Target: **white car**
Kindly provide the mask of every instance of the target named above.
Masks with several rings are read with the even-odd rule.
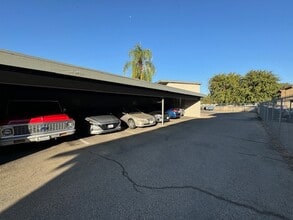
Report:
[[[148,114],[153,115],[156,119],[157,123],[163,122],[162,121],[162,112],[160,111],[151,111],[153,112],[149,112]],[[170,117],[169,117],[168,113],[164,113],[164,122],[166,122],[170,121]]]
[[[184,116],[185,112],[186,111],[182,108],[179,108],[178,111],[179,112],[181,117]]]
[[[138,111],[134,111],[136,112],[123,112],[123,115],[120,119],[125,122],[128,126],[129,128],[133,129],[137,127],[144,127],[151,126],[156,124],[156,120],[154,116]]]

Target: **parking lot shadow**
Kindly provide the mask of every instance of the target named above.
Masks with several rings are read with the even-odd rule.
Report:
[[[268,150],[268,138],[254,113],[238,113],[220,114],[216,113],[205,118],[195,119],[187,118],[159,127],[151,127],[144,129],[128,129],[111,134],[80,137],[57,145],[52,148],[30,156],[30,164],[25,159],[14,162],[14,169],[9,170],[9,164],[1,171],[1,177],[6,176],[1,183],[1,193],[0,219],[7,219],[98,219],[181,218],[213,218],[230,209],[228,217],[236,216],[254,218],[267,217],[288,219],[293,217],[289,208],[293,200],[280,204],[271,200],[263,205],[255,200],[255,194],[252,179],[260,181],[257,185],[266,183],[251,170],[269,163],[268,168],[273,176],[279,172],[285,172],[283,164],[277,161],[256,160],[248,154],[262,155],[269,154],[273,157],[279,156]],[[292,186],[287,189],[277,189],[278,195],[283,195],[293,190]],[[257,199],[262,198],[262,202],[266,201],[266,193],[257,192]],[[273,187],[279,180],[274,177],[268,185]],[[21,184],[9,184],[20,180]],[[275,171],[270,164],[277,166]]]

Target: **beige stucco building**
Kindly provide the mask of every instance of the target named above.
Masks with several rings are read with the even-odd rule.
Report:
[[[292,109],[293,101],[293,86],[289,86],[281,90],[280,91],[280,97],[282,98],[283,104],[282,104],[285,108]]]
[[[188,91],[200,93],[200,88],[201,84],[196,82],[192,82],[176,81],[161,80],[157,83],[160,84],[168,86],[175,88],[186,90]],[[185,116],[194,117],[200,117],[200,108],[201,104],[200,101],[199,101],[195,103],[191,101],[190,102],[187,100],[182,100],[180,99],[177,104],[179,105],[177,106],[185,109]]]
[[[280,89],[281,94],[281,98],[288,97],[289,96],[293,96],[293,86],[290,86],[285,88],[281,90]]]

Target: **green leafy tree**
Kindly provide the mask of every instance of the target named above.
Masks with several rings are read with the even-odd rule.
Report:
[[[256,70],[250,70],[245,76],[243,80],[243,85],[242,85],[245,89],[245,98],[247,103],[254,103],[266,101],[273,99],[273,98],[277,97],[279,89],[279,78],[270,71]]]
[[[202,98],[201,101],[202,104],[213,104],[214,102],[212,99],[210,94],[208,94],[208,95]]]
[[[278,83],[279,79],[273,73],[269,71],[255,70],[250,70],[243,78],[241,75],[233,73],[225,74],[220,74],[216,75],[209,80],[209,88],[211,97],[215,102],[223,104],[233,104],[254,103],[266,101],[270,100],[278,96],[281,85]]]
[[[138,43],[129,53],[129,58],[130,56],[131,60],[125,64],[123,69],[124,75],[131,67],[131,77],[137,79],[143,80],[151,82],[155,72],[155,68],[151,60],[152,60],[152,54],[151,50],[147,49],[143,49]]]
[[[242,103],[244,100],[242,96],[243,90],[242,92],[241,83],[241,79],[242,79],[240,75],[235,73],[230,73],[228,74],[220,74],[216,75],[209,80],[209,88],[211,97],[215,102],[223,104],[234,103]]]

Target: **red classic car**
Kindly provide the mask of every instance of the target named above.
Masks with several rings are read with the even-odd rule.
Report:
[[[6,115],[5,115],[4,119],[0,121],[0,146],[11,145],[22,143],[44,141],[57,138],[63,136],[71,135],[75,133],[75,121],[66,114],[65,114],[60,105],[58,101],[38,100],[16,100],[14,101],[10,101],[7,105]]]

